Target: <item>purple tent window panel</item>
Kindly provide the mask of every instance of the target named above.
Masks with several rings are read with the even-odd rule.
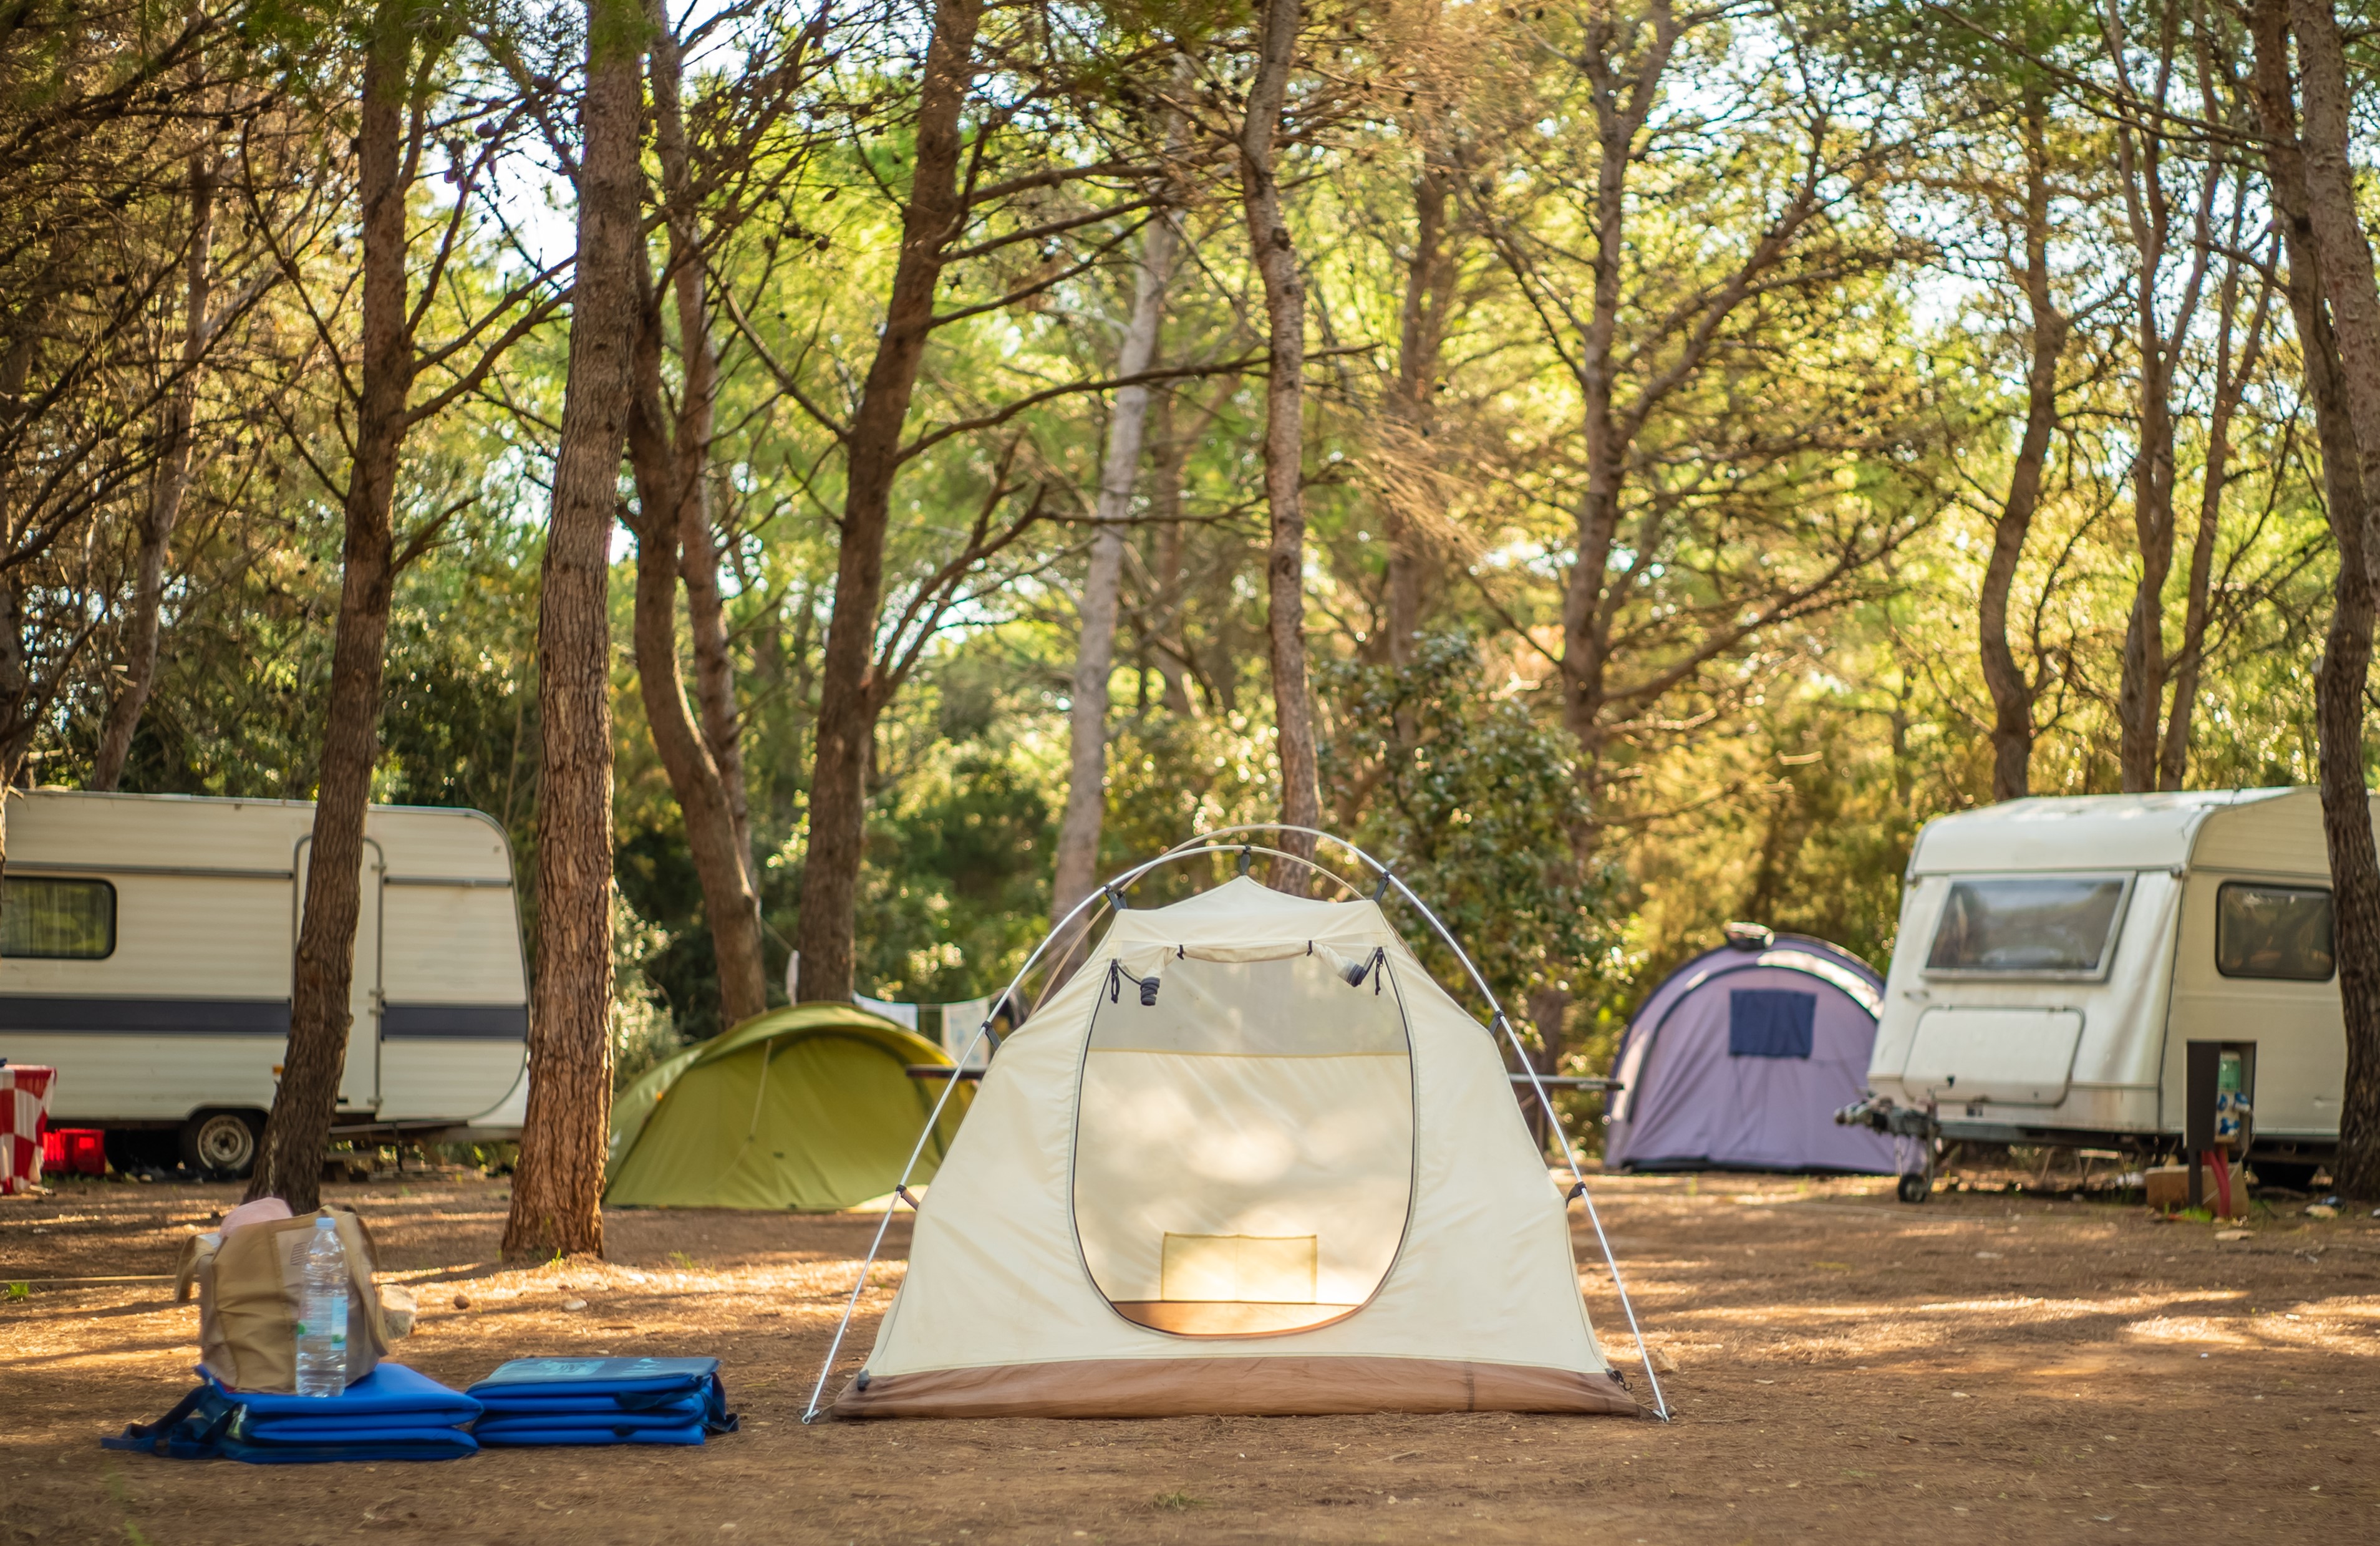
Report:
[[[1736,989],[1730,995],[1730,1056],[1809,1059],[1813,1053],[1816,996],[1813,993],[1770,989]]]

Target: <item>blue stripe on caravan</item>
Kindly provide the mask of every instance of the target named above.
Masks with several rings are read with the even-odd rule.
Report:
[[[0,995],[0,1031],[150,1035],[185,1033],[286,1037],[291,1007],[287,1000],[186,999]]]
[[[0,995],[0,1032],[58,1034],[187,1035],[242,1035],[286,1038],[291,1007],[286,1000],[183,999]],[[527,1005],[389,1004],[382,1012],[382,1038],[526,1041],[528,1017]]]
[[[383,1040],[414,1039],[527,1041],[529,1014],[526,1005],[448,1004],[390,1004],[382,1009],[382,1032]]]

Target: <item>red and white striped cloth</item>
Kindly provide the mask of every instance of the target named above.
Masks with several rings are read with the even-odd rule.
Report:
[[[55,1078],[55,1067],[29,1065],[0,1065],[0,1195],[11,1194],[39,1184],[42,1175],[42,1134],[50,1090]]]

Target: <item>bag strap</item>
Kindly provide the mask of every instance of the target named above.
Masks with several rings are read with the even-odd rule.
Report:
[[[706,1393],[704,1428],[707,1434],[735,1433],[741,1427],[739,1415],[727,1411],[727,1399],[722,1380],[715,1373],[710,1377]]]
[[[119,1451],[148,1452],[175,1458],[205,1458],[219,1454],[219,1443],[242,1408],[229,1406],[202,1429],[189,1420],[211,1389],[203,1384],[191,1390],[167,1413],[151,1424],[129,1423],[121,1436],[101,1438],[101,1447]]]

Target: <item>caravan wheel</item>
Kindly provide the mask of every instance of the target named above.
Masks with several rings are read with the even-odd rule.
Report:
[[[2249,1163],[2258,1185],[2305,1192],[2311,1190],[2320,1166],[2315,1163],[2275,1162],[2252,1160]]]
[[[261,1122],[249,1113],[216,1111],[200,1113],[186,1123],[181,1133],[181,1153],[184,1163],[194,1171],[239,1180],[249,1175],[256,1157]]]
[[[1910,1204],[1922,1203],[1929,1198],[1931,1189],[1928,1177],[1921,1174],[1906,1174],[1900,1176],[1897,1188],[1900,1200]]]

